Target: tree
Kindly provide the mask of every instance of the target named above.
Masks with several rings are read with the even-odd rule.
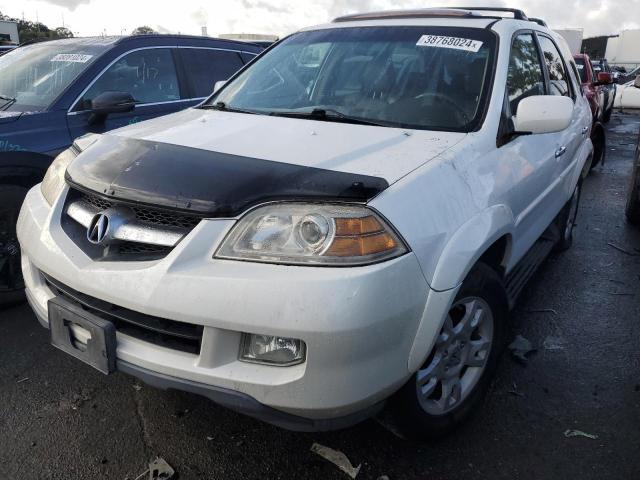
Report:
[[[71,38],[74,36],[72,32],[68,28],[64,27],[59,27],[55,29],[55,36],[58,38]]]
[[[66,38],[73,37],[72,33],[68,28],[60,27],[52,30],[44,24],[40,22],[36,22],[12,18],[0,12],[0,20],[12,21],[17,23],[20,42],[24,43],[34,41],[40,41],[61,38]]]
[[[141,26],[139,27],[138,27],[132,31],[131,35],[145,35],[154,34],[158,33],[155,30],[148,26]]]

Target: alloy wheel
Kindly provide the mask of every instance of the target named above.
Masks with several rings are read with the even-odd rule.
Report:
[[[456,302],[451,308],[431,354],[425,363],[424,368],[418,371],[416,377],[416,386],[419,403],[425,412],[432,415],[443,415],[449,413],[465,400],[478,382],[486,366],[491,350],[494,332],[494,322],[491,309],[486,301],[479,297],[466,297]]]

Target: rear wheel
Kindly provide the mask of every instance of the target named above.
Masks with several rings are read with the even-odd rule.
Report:
[[[632,171],[629,190],[627,196],[627,200],[625,212],[628,222],[635,225],[640,224],[640,159],[636,159],[633,170]]]
[[[0,185],[0,308],[24,300],[24,283],[21,270],[21,260],[20,249],[17,238],[16,225],[19,211],[28,190],[24,187],[12,185]]]
[[[507,312],[506,295],[500,278],[494,270],[482,263],[478,263],[464,281],[432,349],[424,364],[395,396],[392,403],[397,424],[407,437],[421,439],[435,438],[451,432],[479,409],[489,386],[502,349]]]
[[[560,231],[560,238],[555,247],[556,251],[563,251],[567,250],[572,246],[573,240],[573,234],[576,221],[581,193],[581,181],[575,188],[572,196],[563,209],[557,219],[557,224]]]
[[[604,164],[605,153],[606,147],[606,140],[603,128],[600,126],[598,127],[594,126],[591,138],[594,148],[592,160],[590,168],[591,169],[600,164]]]

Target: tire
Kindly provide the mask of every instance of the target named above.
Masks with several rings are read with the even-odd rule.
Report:
[[[0,308],[4,308],[24,300],[24,283],[22,278],[20,248],[17,240],[16,225],[19,211],[28,190],[23,187],[15,185],[0,185]]]
[[[611,120],[611,118],[613,111],[613,104],[610,109],[605,112],[602,117],[602,122],[606,124],[607,123]]]
[[[582,182],[578,182],[571,197],[558,216],[557,221],[557,225],[560,232],[560,237],[555,246],[555,251],[559,252],[568,250],[573,245],[573,236],[581,195]]]
[[[636,158],[633,169],[631,174],[629,190],[627,194],[627,199],[625,212],[628,222],[634,225],[640,225],[640,158]]]
[[[409,438],[417,440],[435,439],[452,432],[480,409],[496,368],[499,357],[503,349],[508,311],[507,299],[501,278],[496,271],[483,263],[477,263],[464,281],[454,301],[448,316],[431,352],[423,365],[395,395],[391,401],[392,415],[402,434]],[[481,320],[467,329],[463,328],[469,318],[477,318],[477,311],[482,311]],[[448,378],[439,380],[440,375]],[[465,364],[473,362],[471,367]]]
[[[591,139],[594,147],[593,156],[591,164],[590,169],[591,170],[596,166],[600,164],[604,164],[605,155],[606,151],[606,139],[603,128],[600,125],[598,128],[594,128]]]

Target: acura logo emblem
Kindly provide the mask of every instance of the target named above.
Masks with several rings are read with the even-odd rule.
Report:
[[[109,217],[103,213],[99,213],[94,216],[88,228],[87,233],[87,237],[90,242],[94,244],[100,244],[104,241],[107,236],[108,231],[109,227]]]

